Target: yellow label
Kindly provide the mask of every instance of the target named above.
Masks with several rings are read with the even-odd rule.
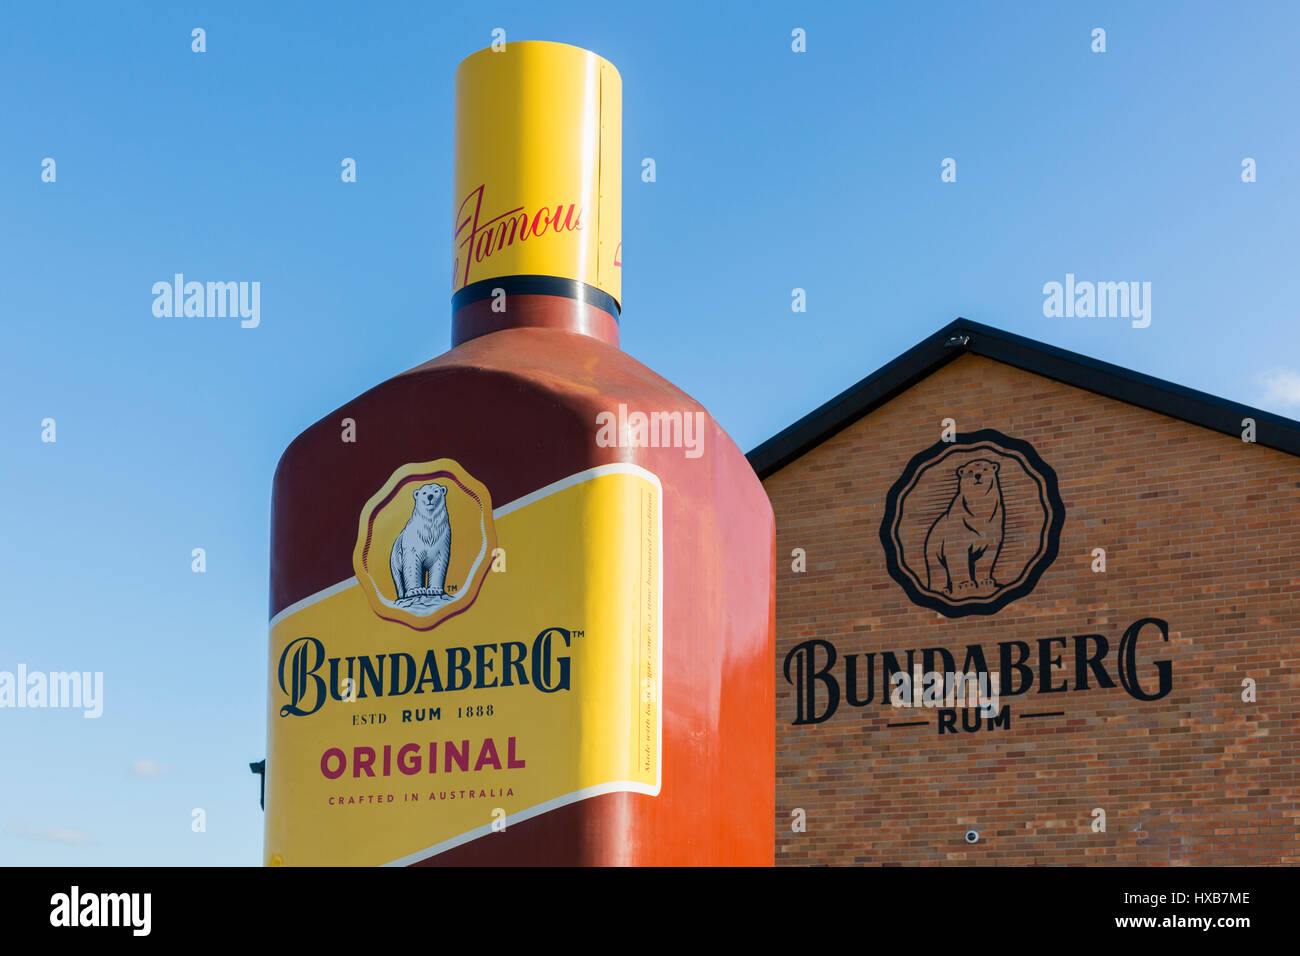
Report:
[[[461,62],[456,75],[455,144],[452,291],[491,277],[538,275],[576,280],[601,289],[621,303],[621,80],[615,67],[595,54],[566,44],[526,41],[477,52]]]
[[[452,459],[403,465],[360,510],[355,576],[285,609],[271,621],[265,860],[276,865],[368,865],[416,862],[568,803],[615,790],[658,795],[660,784],[661,489],[656,476],[634,465],[607,465],[574,475],[494,510],[486,489]]]

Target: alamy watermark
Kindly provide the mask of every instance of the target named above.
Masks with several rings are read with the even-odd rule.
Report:
[[[901,670],[890,675],[890,703],[896,708],[912,707],[923,708],[978,708],[984,716],[993,717],[999,714],[1000,688],[1000,674],[983,671],[973,672],[922,672],[918,667],[912,676]]]
[[[50,897],[51,910],[49,920],[52,927],[111,927],[129,928],[134,936],[148,936],[151,931],[151,914],[152,894],[147,892],[98,893],[81,891],[80,886],[72,885],[68,893],[56,893]]]
[[[1147,328],[1151,321],[1151,282],[1126,281],[1112,282],[1076,281],[1074,273],[1066,273],[1065,282],[1048,281],[1042,288],[1044,297],[1043,316],[1050,318],[1131,318],[1133,328]]]
[[[16,673],[0,669],[0,708],[80,708],[84,710],[83,717],[90,719],[100,718],[103,710],[103,672],[29,672],[25,664],[19,664]]]
[[[597,427],[596,445],[603,448],[617,447],[624,448],[648,447],[657,448],[683,448],[685,457],[693,459],[702,457],[706,420],[703,411],[655,411],[648,413],[636,410],[629,412],[627,404],[619,404],[617,411],[601,411],[596,416],[595,423]]]
[[[176,273],[171,282],[163,280],[154,283],[152,287],[154,317],[240,317],[242,328],[256,328],[260,323],[260,281],[212,282],[185,281],[183,273]]]

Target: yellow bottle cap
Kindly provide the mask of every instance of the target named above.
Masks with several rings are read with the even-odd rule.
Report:
[[[621,77],[609,61],[581,48],[555,42],[523,41],[477,51],[461,62],[456,73],[452,309],[494,295],[495,291],[564,295],[594,303],[617,317],[621,295]]]

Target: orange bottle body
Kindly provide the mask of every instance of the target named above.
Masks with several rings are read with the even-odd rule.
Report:
[[[374,388],[307,430],[287,450],[276,473],[273,497],[271,643],[266,856],[270,863],[547,864],[772,864],[774,841],[774,522],[768,498],[741,452],[696,402],[606,341],[540,324],[478,335],[438,358]],[[397,598],[399,537],[419,549],[420,498],[445,485],[452,560],[421,575],[415,597]],[[637,430],[638,412],[661,423],[691,420],[676,447]],[[573,313],[569,300],[538,295],[526,303],[535,313]],[[492,503],[491,553],[478,534],[487,522],[466,488]],[[313,849],[325,826],[334,850]],[[354,422],[354,441],[340,440],[345,418]],[[469,567],[475,552],[486,553],[490,566]],[[370,604],[358,595],[369,577]]]

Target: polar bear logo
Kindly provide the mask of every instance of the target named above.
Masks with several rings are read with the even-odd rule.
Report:
[[[415,490],[413,511],[405,527],[394,542],[390,558],[390,567],[398,601],[426,595],[440,598],[445,596],[445,585],[451,546],[451,530],[446,504],[447,487],[436,483],[427,483]]]
[[[1000,587],[994,576],[994,568],[1002,547],[1005,517],[999,475],[1000,463],[988,459],[974,458],[957,468],[958,489],[947,508],[933,523],[926,537],[925,550],[928,589],[950,595],[960,591],[992,591]]]

